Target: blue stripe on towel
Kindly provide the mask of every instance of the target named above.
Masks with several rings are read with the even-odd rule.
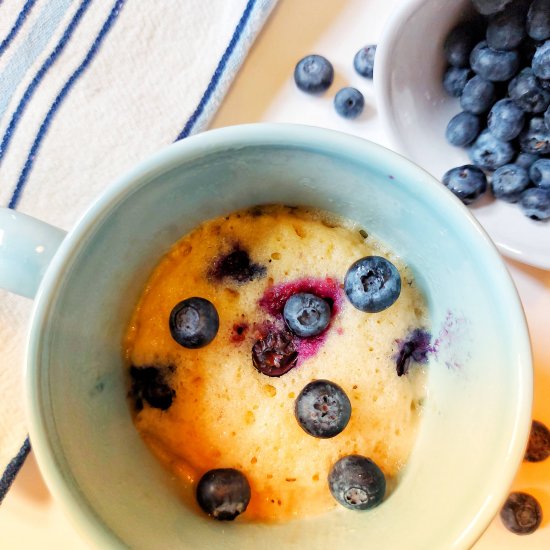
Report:
[[[90,4],[91,0],[83,0],[53,51],[39,69],[25,91],[11,119],[0,144],[0,164],[5,154],[19,120],[33,94],[48,70],[54,63],[59,56],[70,39],[81,18],[88,8]]]
[[[176,139],[176,141],[189,136],[198,119],[203,112],[208,102],[216,88],[230,58],[243,32],[250,17],[252,11],[256,3],[256,0],[249,0],[237,25],[228,46],[223,54],[205,91],[197,107]]]
[[[26,35],[14,49],[0,74],[0,119],[2,118],[18,86],[44,49],[47,45],[73,0],[57,0],[53,2],[47,2],[44,6]]]
[[[111,11],[82,62],[69,78],[59,93],[54,100],[43,121],[34,140],[20,175],[15,189],[12,195],[8,208],[15,209],[27,180],[42,141],[57,111],[70,90],[77,80],[81,76],[95,56],[102,42],[116,20],[124,4],[125,0],[116,0]]]
[[[15,37],[29,14],[36,0],[27,0],[21,11],[18,16],[13,26],[4,40],[0,44],[0,56],[1,56]]]
[[[29,438],[27,437],[19,452],[9,463],[0,480],[0,503],[1,503],[12,484],[17,474],[24,463],[31,449]]]

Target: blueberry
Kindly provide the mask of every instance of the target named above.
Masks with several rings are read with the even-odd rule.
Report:
[[[478,117],[472,113],[462,112],[453,117],[449,122],[446,129],[446,138],[449,143],[456,146],[464,146],[469,144],[475,140],[480,130],[480,122]]]
[[[351,404],[344,390],[336,384],[327,380],[314,380],[306,385],[299,394],[295,402],[295,416],[298,423],[305,432],[314,437],[321,438],[331,438],[342,432],[348,424],[351,414]]]
[[[136,410],[142,410],[144,400],[148,403],[150,407],[166,410],[171,406],[176,393],[169,385],[168,381],[175,368],[172,366],[165,367],[143,366],[138,367],[133,365],[130,368],[130,374],[132,382],[130,394],[134,400]]]
[[[529,122],[526,128],[522,132],[519,137],[519,143],[521,151],[534,154],[546,155],[550,153],[550,132],[546,127],[543,117],[533,117]]]
[[[550,79],[550,40],[546,40],[540,47],[538,47],[533,57],[532,64],[532,68],[534,73],[538,78],[543,79]]]
[[[465,204],[470,204],[479,198],[479,196],[485,192],[487,187],[487,181],[484,172],[478,167],[471,165],[465,165],[448,170],[443,176],[442,183],[460,199]]]
[[[472,68],[478,75],[487,80],[500,82],[509,80],[518,71],[520,64],[520,56],[518,52],[514,50],[510,51],[500,51],[491,49],[485,40],[475,46],[470,55],[470,63]]]
[[[447,36],[444,43],[444,51],[446,59],[451,66],[458,67],[469,67],[469,57],[472,50],[480,38],[480,33],[478,28],[473,24],[469,22],[463,22],[454,27]]]
[[[300,90],[310,93],[319,93],[327,90],[333,82],[334,76],[334,72],[332,64],[325,58],[319,55],[308,55],[299,61],[295,67],[294,76],[295,83]]]
[[[529,170],[531,166],[534,162],[540,158],[539,156],[534,154],[520,152],[513,163],[527,170]]]
[[[532,181],[536,186],[550,191],[550,158],[541,158],[533,163],[529,171],[529,175]]]
[[[348,509],[357,510],[364,510],[376,507],[383,501],[386,489],[386,480],[383,472],[371,459],[358,455],[347,455],[337,461],[330,470],[328,477],[329,490],[336,501]]]
[[[169,320],[169,326],[172,337],[179,344],[184,347],[193,349],[200,348],[209,344],[215,337],[219,328],[219,317],[216,309],[212,303],[204,298],[196,297],[192,297],[180,302],[172,309]]]
[[[491,15],[501,11],[509,4],[513,1],[511,0],[471,0],[476,10],[483,15]]]
[[[265,266],[252,262],[252,261],[247,251],[242,249],[237,244],[229,253],[221,255],[214,260],[212,269],[209,272],[209,276],[218,282],[226,279],[230,279],[239,284],[246,283],[265,276],[267,270]]]
[[[548,107],[544,114],[544,120],[546,128],[550,133],[550,107]]]
[[[373,77],[373,73],[375,57],[377,46],[375,45],[367,45],[359,50],[354,57],[353,64],[355,69],[358,74],[367,78],[372,79]]]
[[[397,341],[399,345],[399,350],[394,358],[396,362],[396,371],[398,376],[406,375],[409,370],[411,360],[423,364],[427,363],[428,359],[428,353],[434,349],[431,345],[431,334],[424,329],[416,328],[405,339]]]
[[[222,521],[233,520],[247,509],[251,496],[251,491],[249,483],[246,477],[239,470],[228,468],[210,470],[203,475],[199,481],[197,486],[196,493],[197,502],[204,512],[216,519]]]
[[[534,74],[531,68],[525,68],[516,76],[511,80],[508,86],[508,93],[511,99],[513,99],[524,112],[531,112],[536,113],[544,111],[550,105],[550,92],[544,89]]]
[[[489,111],[496,99],[496,93],[494,84],[477,75],[467,81],[460,99],[460,104],[463,110],[476,114],[481,114]]]
[[[527,16],[527,22],[526,26],[528,35],[536,40],[545,40],[550,38],[550,3],[546,0],[534,0],[529,9]]]
[[[525,27],[526,12],[522,7],[515,4],[509,8],[491,17],[488,24],[486,34],[488,47],[497,50],[512,50],[518,47],[521,43],[526,34]]]
[[[522,109],[512,100],[507,98],[497,101],[493,106],[488,116],[488,127],[491,133],[498,139],[505,141],[510,141],[518,136],[523,128],[524,122],[524,114]]]
[[[443,79],[443,87],[450,96],[455,97],[460,97],[468,80],[472,78],[473,72],[468,68],[462,68],[450,66],[445,72]]]
[[[330,322],[331,314],[330,305],[323,299],[313,294],[307,293],[298,293],[291,296],[286,302],[284,307],[283,314],[286,323],[290,330],[296,335],[300,337],[309,337],[317,335],[324,331]]]
[[[527,462],[539,462],[544,460],[550,456],[550,432],[546,426],[541,422],[533,419],[528,443],[524,458]]]
[[[396,267],[388,260],[379,256],[367,256],[355,262],[347,271],[344,282],[344,289],[347,296],[353,306],[364,312],[374,313],[379,312],[391,306],[399,297],[401,290],[401,277]]]
[[[488,170],[493,170],[509,162],[514,157],[514,147],[508,142],[504,142],[493,136],[489,130],[484,130],[473,144],[469,147],[468,152],[472,163],[480,168]]]
[[[522,195],[519,204],[521,209],[526,216],[537,221],[544,221],[550,218],[550,191],[536,187],[526,189]]]
[[[521,492],[512,492],[500,511],[500,517],[505,527],[516,535],[527,535],[533,533],[540,526],[542,519],[542,510],[540,504],[532,495]]]
[[[502,200],[513,203],[519,201],[522,192],[530,185],[529,175],[526,169],[514,164],[508,164],[498,168],[493,174],[492,183],[492,190],[495,197]]]
[[[341,116],[345,118],[351,119],[355,118],[361,114],[364,108],[364,98],[361,92],[355,88],[351,87],[346,87],[339,90],[336,94],[334,100],[334,106],[337,113]]]
[[[278,377],[289,371],[296,366],[298,354],[291,335],[286,332],[270,331],[266,336],[256,341],[252,349],[252,359],[254,367],[261,373],[267,376],[274,377]]]

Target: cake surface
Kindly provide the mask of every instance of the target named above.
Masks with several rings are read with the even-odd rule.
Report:
[[[428,326],[425,300],[414,282],[413,275],[401,260],[352,223],[312,209],[277,206],[258,207],[205,222],[175,244],[153,271],[131,320],[124,345],[127,362],[134,369],[154,368],[155,376],[172,391],[168,408],[153,407],[130,391],[135,426],[151,450],[180,479],[183,486],[193,487],[206,471],[216,468],[234,468],[246,474],[253,494],[247,510],[239,520],[275,521],[320,514],[337,506],[328,489],[327,478],[331,466],[344,455],[359,454],[370,458],[384,471],[390,492],[413,447],[419,423],[426,379],[425,367],[414,365],[401,377],[395,371],[401,345],[414,331]],[[251,354],[254,344],[271,332],[286,331],[281,312],[286,299],[296,292],[310,292],[328,300],[332,313],[329,327],[319,336],[295,339],[297,354],[296,366],[278,378],[264,375],[254,367]],[[343,290],[345,273],[356,260],[369,255],[385,256],[398,268],[403,285],[397,302],[379,313],[362,313],[349,302]],[[348,425],[340,434],[327,439],[312,437],[301,428],[294,415],[295,399],[307,383],[323,378],[341,386],[349,398],[352,410]],[[219,329],[213,341],[200,349],[183,348],[172,338],[168,322],[173,306],[189,297],[202,297],[214,304],[219,316]]]

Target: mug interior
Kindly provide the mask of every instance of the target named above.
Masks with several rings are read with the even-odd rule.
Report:
[[[529,345],[522,311],[514,288],[497,252],[463,206],[427,174],[391,152],[365,141],[317,129],[259,125],[211,132],[172,146],[121,179],[90,210],[64,242],[46,276],[38,296],[30,341],[27,381],[32,442],[46,480],[81,529],[102,547],[162,548],[256,548],[261,541],[292,548],[368,545],[380,548],[436,548],[453,548],[471,545],[493,517],[512,480],[521,457],[529,428],[532,384]],[[154,266],[174,242],[202,221],[251,205],[280,203],[321,208],[357,221],[370,233],[387,244],[411,266],[427,298],[434,336],[440,343],[428,366],[428,395],[417,441],[396,491],[379,507],[363,514],[339,508],[322,516],[276,525],[249,524],[239,521],[222,525],[199,514],[182,500],[171,476],[150,453],[134,428],[126,396],[128,390],[123,368],[122,341],[131,313]]]

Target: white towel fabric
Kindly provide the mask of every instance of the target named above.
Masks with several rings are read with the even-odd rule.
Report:
[[[0,0],[0,204],[22,211],[67,230],[106,185],[138,161],[163,146],[206,128],[240,66],[250,46],[275,4],[273,0]],[[22,379],[24,344],[32,301],[0,291],[0,502],[29,449],[22,399]]]

